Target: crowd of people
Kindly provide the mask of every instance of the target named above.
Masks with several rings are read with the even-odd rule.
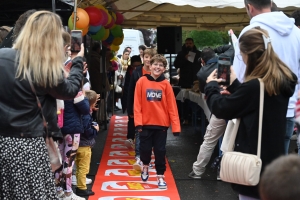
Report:
[[[101,125],[109,120],[108,114],[112,109],[121,110],[128,115],[127,139],[124,143],[127,148],[135,150],[135,162],[132,168],[141,172],[141,180],[147,182],[149,175],[149,168],[153,168],[151,161],[152,150],[154,154],[158,188],[166,190],[167,186],[164,175],[166,168],[165,163],[167,131],[171,125],[174,136],[179,136],[182,125],[188,124],[189,105],[186,101],[183,105],[183,112],[180,119],[173,89],[169,79],[169,67],[165,57],[157,53],[155,49],[139,46],[139,55],[131,55],[131,47],[126,47],[119,58],[108,48],[103,51],[99,42],[92,43],[87,55],[84,55],[84,44],[75,52],[70,49],[72,36],[63,29],[61,19],[57,14],[47,11],[30,10],[21,15],[14,28],[0,27],[1,45],[0,54],[0,66],[2,70],[0,77],[0,116],[0,198],[5,199],[46,199],[81,200],[95,193],[86,187],[93,182],[86,177],[89,172],[92,150]],[[188,177],[200,180],[219,140],[226,130],[228,120],[240,119],[234,151],[256,155],[258,142],[258,126],[260,87],[259,78],[264,84],[264,102],[261,146],[262,174],[260,184],[252,186],[233,183],[232,187],[239,195],[239,200],[296,200],[299,195],[298,190],[291,187],[282,192],[283,184],[299,185],[299,158],[294,156],[282,156],[288,154],[289,144],[295,125],[300,125],[300,111],[298,98],[300,71],[300,10],[296,11],[289,17],[275,9],[271,0],[245,0],[246,11],[251,19],[250,25],[244,28],[240,35],[237,45],[225,45],[216,49],[204,48],[201,52],[197,49],[192,38],[187,38],[174,63],[175,68],[180,69],[178,86],[185,89],[190,89],[196,80],[212,114],[197,158]],[[62,166],[52,171],[45,139],[46,137],[52,137],[55,141],[62,158]],[[224,86],[224,79],[217,76],[219,57],[227,57],[232,61],[229,84]],[[149,113],[161,113],[159,118]],[[113,105],[109,107],[109,97]],[[73,193],[72,185],[77,185]]]

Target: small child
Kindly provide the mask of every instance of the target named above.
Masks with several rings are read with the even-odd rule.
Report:
[[[300,195],[299,184],[300,186],[300,160],[299,156],[295,155],[290,155],[286,156],[282,156],[273,161],[267,166],[262,174],[261,179],[259,185],[260,198],[263,200],[298,200]]]
[[[163,73],[164,73],[166,66],[166,59],[161,55],[154,55],[150,62],[151,66],[150,67],[151,75],[146,74],[138,80],[135,90],[134,103],[134,121],[136,129],[139,133],[140,141],[140,158],[143,164],[142,168],[141,177],[142,181],[147,181],[149,177],[148,168],[151,160],[152,146],[154,150],[155,160],[155,166],[157,174],[158,186],[161,189],[166,189],[167,185],[164,179],[164,173],[166,169],[166,161],[165,163],[167,131],[168,127],[172,124],[172,131],[174,136],[178,136],[180,132],[180,124],[176,102],[173,90],[170,84],[165,78]]]
[[[92,115],[91,114],[96,105],[98,97],[98,96],[95,91],[90,90],[86,90],[85,93],[85,97],[89,100],[90,110],[90,114],[84,115],[82,117],[82,121],[84,129],[84,133],[82,134],[81,135],[79,147],[77,151],[76,158],[75,162],[77,167],[76,176],[77,181],[76,194],[80,196],[87,196],[94,195],[93,191],[87,189],[86,182],[86,175],[89,173],[91,157],[91,148],[94,146],[95,142],[95,137],[96,137],[99,130],[99,127],[97,123],[93,121]]]

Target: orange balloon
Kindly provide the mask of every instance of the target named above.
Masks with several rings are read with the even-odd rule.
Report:
[[[103,38],[102,37],[102,41],[104,41],[109,37],[110,31],[109,29],[105,29],[105,34]]]
[[[88,33],[89,29],[89,26],[85,27],[87,28],[82,29],[82,36],[84,36]]]
[[[76,28],[81,29],[86,28],[89,24],[89,16],[87,12],[83,9],[81,8],[77,8],[76,19]],[[74,20],[74,13],[72,13],[72,20]]]

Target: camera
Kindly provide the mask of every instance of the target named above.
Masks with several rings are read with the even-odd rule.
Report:
[[[231,58],[227,57],[219,57],[218,63],[217,76],[218,80],[220,78],[224,81],[222,82],[220,83],[224,85],[229,85],[230,83],[230,74],[231,62]]]
[[[96,122],[92,122],[92,126],[97,126],[99,124]]]
[[[80,52],[81,48],[82,40],[82,31],[80,30],[72,30],[71,33],[71,52]]]

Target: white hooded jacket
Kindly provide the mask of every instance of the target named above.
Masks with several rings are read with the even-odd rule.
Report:
[[[282,12],[270,12],[266,13],[260,14],[252,18],[249,25],[242,30],[240,36],[244,33],[250,29],[258,26],[268,31],[271,41],[274,50],[282,61],[298,76],[298,81],[300,84],[300,29],[294,25],[294,18],[289,18]],[[241,61],[235,57],[233,65],[236,74],[239,81],[243,82],[246,67],[243,61]],[[294,117],[295,106],[297,99],[297,94],[299,87],[299,83],[295,89],[295,93],[290,99],[287,113],[287,117]],[[235,56],[241,53],[237,44],[235,51]]]

